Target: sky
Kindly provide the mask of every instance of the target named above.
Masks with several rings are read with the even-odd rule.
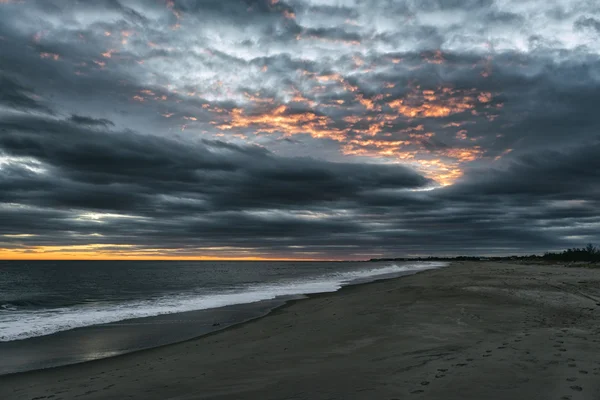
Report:
[[[0,0],[0,259],[128,258],[203,259],[359,259],[432,255],[500,255],[537,253],[600,242],[600,3],[594,0],[121,0]]]

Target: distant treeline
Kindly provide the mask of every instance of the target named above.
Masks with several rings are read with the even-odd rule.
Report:
[[[545,253],[541,258],[549,260],[566,261],[579,261],[600,262],[600,249],[592,244],[588,244],[585,248],[574,248],[566,250],[560,253]]]
[[[381,258],[368,260],[373,262],[382,261],[458,261],[476,261],[487,260],[494,261],[517,260],[539,260],[571,262],[600,262],[600,248],[588,243],[587,247],[569,249],[559,253],[553,252],[547,252],[543,255],[510,256],[498,257],[470,256],[444,257],[436,257],[432,256],[426,257],[394,258]]]

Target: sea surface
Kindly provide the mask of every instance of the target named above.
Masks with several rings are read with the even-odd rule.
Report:
[[[296,299],[308,294],[337,291],[343,286],[415,273],[423,270],[442,267],[446,263],[336,262],[228,262],[114,261],[0,261],[0,352],[5,358],[0,361],[0,374],[86,361],[189,339],[237,323],[261,316],[290,299]]]

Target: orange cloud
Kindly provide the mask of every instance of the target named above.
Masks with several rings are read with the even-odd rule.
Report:
[[[447,186],[450,185],[463,175],[463,172],[456,162],[440,159],[433,159],[429,160],[419,160],[417,169],[443,186]]]
[[[469,162],[481,158],[483,151],[479,146],[476,146],[472,148],[457,148],[447,149],[438,153],[447,157],[457,160],[461,162]]]
[[[261,98],[260,93],[253,94],[248,92],[244,92],[244,97],[251,102],[255,104],[272,104],[274,103],[274,99],[269,97],[262,97]]]
[[[343,82],[344,80],[342,76],[336,73],[332,74],[324,75],[319,75],[315,76],[316,79],[321,82],[327,82],[334,81]]]
[[[354,63],[357,68],[361,67],[364,63],[363,59],[356,55],[352,57]]]
[[[479,94],[478,99],[480,102],[485,103],[489,103],[492,99],[492,94],[488,92],[483,92]]]
[[[117,51],[113,49],[109,49],[109,50],[101,54],[103,57],[107,58],[111,58],[113,53],[114,53]]]
[[[476,146],[472,148],[457,148],[430,150],[423,145],[423,141],[436,135],[432,132],[424,132],[423,124],[419,126],[405,129],[396,133],[407,138],[403,140],[389,140],[356,138],[348,141],[342,147],[342,152],[347,155],[353,155],[373,157],[384,157],[401,161],[413,165],[419,172],[443,185],[450,185],[463,174],[463,165],[483,157],[484,151]]]
[[[389,103],[388,106],[405,116],[411,118],[427,118],[425,117],[438,118],[447,117],[454,114],[461,113],[474,108],[477,102],[472,91],[468,91],[454,90],[450,88],[440,88],[436,90],[425,90],[421,91],[417,89],[405,96],[404,98],[395,100]],[[489,102],[492,98],[491,93],[480,93],[477,98],[481,102]]]
[[[357,91],[358,87],[346,81],[340,74],[334,73],[323,75],[303,72],[317,82],[327,84],[338,84],[348,91],[354,93],[354,101],[363,106],[365,112],[379,111],[377,115],[356,113],[351,115],[347,115],[336,121],[329,116],[310,111],[296,112],[284,105],[275,106],[275,99],[261,97],[245,92],[246,98],[250,100],[253,106],[249,109],[235,109],[226,113],[226,120],[211,122],[222,131],[233,131],[244,128],[259,133],[281,133],[285,135],[307,134],[314,138],[326,138],[340,142],[340,150],[344,155],[383,157],[410,163],[427,176],[444,185],[450,184],[462,175],[465,164],[483,157],[485,153],[478,147],[445,148],[433,149],[428,144],[436,132],[426,131],[423,124],[399,130],[390,130],[396,124],[418,118],[439,118],[473,110],[478,104],[491,102],[493,96],[488,92],[479,92],[474,89],[460,90],[444,87],[433,90],[422,90],[418,86],[402,98],[388,103],[385,112],[377,102],[384,99],[382,93],[369,99]],[[293,88],[293,102],[302,102],[314,107],[316,102],[306,99],[297,89]],[[457,139],[467,140],[466,130],[461,130],[456,135]],[[462,121],[445,124],[445,128],[462,126]],[[332,106],[343,104],[344,100],[337,100]],[[271,105],[266,111],[264,105]]]
[[[50,58],[56,61],[60,59],[60,55],[55,53],[43,52],[39,54],[42,59]]]
[[[32,40],[36,43],[39,43],[43,37],[44,36],[47,34],[47,31],[41,31],[36,33],[35,33]]]
[[[494,158],[494,161],[497,161],[504,157],[506,155],[512,152],[514,150],[510,148],[505,150],[502,153]]]
[[[271,133],[280,132],[286,135],[303,134],[308,134],[316,138],[328,138],[340,141],[344,139],[344,131],[328,127],[332,122],[327,116],[321,116],[311,112],[297,113],[290,113],[285,105],[281,105],[265,113],[253,114],[247,115],[242,109],[233,109],[230,114],[231,120],[227,123],[220,124],[217,129],[224,130],[231,130],[237,128],[253,128],[258,132],[262,132]]]
[[[426,54],[426,53],[422,55],[423,59],[428,63],[437,64],[442,64],[446,61],[441,50],[437,50],[432,54]]]
[[[124,45],[128,43],[128,38],[133,35],[134,31],[124,30],[120,32],[122,38],[121,43]]]
[[[316,102],[305,97],[301,92],[294,88],[292,94],[294,95],[291,99],[292,102],[304,103],[310,106],[310,107],[314,107],[316,106]]]
[[[373,100],[365,98],[362,94],[360,94],[356,96],[356,100],[361,104],[368,110],[374,110],[376,107],[373,101]]]
[[[411,165],[417,170],[442,185],[450,185],[463,174],[461,160],[452,158],[451,156],[457,156],[463,159],[467,158],[467,154],[464,149],[456,152],[457,153],[439,154],[431,153],[421,148],[414,149],[415,143],[409,140],[384,141],[380,140],[353,140],[342,147],[343,154],[373,157],[385,157],[398,160],[405,164]]]
[[[462,140],[466,140],[467,138],[467,131],[465,130],[461,130],[457,132],[456,137],[458,139]]]

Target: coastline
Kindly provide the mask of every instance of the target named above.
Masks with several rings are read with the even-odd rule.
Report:
[[[447,267],[450,263],[433,263],[421,262],[417,268],[364,277],[349,281],[336,290],[325,290],[321,292],[289,294],[259,301],[235,304],[212,308],[183,311],[144,317],[125,319],[106,323],[90,325],[25,339],[0,342],[0,376],[84,363],[170,345],[196,339],[241,324],[266,316],[275,310],[297,300],[304,300],[317,295],[334,293],[348,287],[366,284],[382,280],[399,278],[431,269]],[[389,268],[389,263],[380,264],[379,267]],[[364,266],[371,266],[364,261]]]
[[[83,394],[86,399],[133,398],[370,398],[464,398],[465,394],[487,398],[548,398],[566,396],[577,398],[597,398],[600,390],[600,364],[593,355],[600,352],[600,272],[591,269],[519,265],[507,263],[466,262],[403,277],[344,287],[336,292],[310,295],[301,301],[291,301],[262,317],[186,341],[81,364],[0,376],[0,398],[24,399],[49,397],[67,399]],[[481,374],[495,370],[494,375]]]

